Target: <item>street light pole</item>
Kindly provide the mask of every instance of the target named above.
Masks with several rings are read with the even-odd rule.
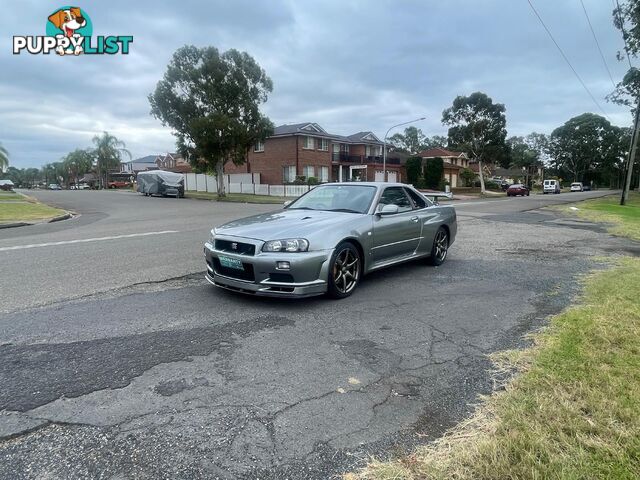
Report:
[[[387,151],[386,145],[387,137],[390,131],[395,128],[401,126],[413,123],[419,121],[425,120],[426,117],[420,117],[420,118],[405,122],[394,125],[388,129],[384,137],[383,148],[383,182],[387,182],[386,159],[386,149]]]

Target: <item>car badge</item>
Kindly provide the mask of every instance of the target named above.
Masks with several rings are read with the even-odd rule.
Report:
[[[238,243],[233,242],[232,244],[231,242],[231,247],[233,250],[237,250],[238,248]]]

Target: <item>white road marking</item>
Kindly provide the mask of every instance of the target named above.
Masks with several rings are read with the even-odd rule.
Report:
[[[142,237],[175,233],[179,233],[178,231],[166,230],[168,231],[163,231],[140,233],[93,238],[72,240],[37,244],[20,245],[7,247],[0,247],[0,251],[6,251],[45,247],[62,245],[84,243],[95,242],[127,238]]]

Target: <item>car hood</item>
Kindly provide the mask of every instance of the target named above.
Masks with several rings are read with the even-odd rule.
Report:
[[[356,217],[360,218],[366,215],[352,213],[294,209],[289,210],[285,209],[279,211],[252,216],[232,221],[215,228],[216,235],[226,235],[250,238],[264,241],[289,238],[307,238],[312,235],[316,235],[327,228],[335,228],[340,225],[352,223]]]

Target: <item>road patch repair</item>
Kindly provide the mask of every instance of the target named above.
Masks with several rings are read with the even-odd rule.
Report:
[[[415,479],[422,478],[444,479],[511,478],[640,478],[640,404],[637,400],[640,395],[640,299],[640,243],[634,257],[619,257],[609,261],[609,268],[585,276],[583,290],[576,305],[553,317],[547,327],[530,336],[532,344],[524,349],[507,350],[491,354],[499,389],[482,401],[470,417],[449,430],[435,442],[387,462],[374,461],[358,472],[345,475],[345,480]],[[640,242],[640,195],[632,193],[626,207],[619,206],[619,197],[606,197],[554,209],[573,213],[586,220],[607,222],[611,231]]]
[[[0,191],[0,228],[7,228],[31,225],[36,223],[62,221],[72,217],[72,213],[64,210],[46,205],[40,202],[34,198],[21,193]]]

